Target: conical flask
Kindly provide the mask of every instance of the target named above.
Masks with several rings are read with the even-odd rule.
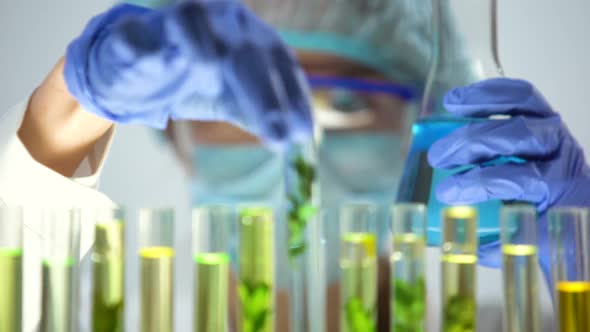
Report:
[[[445,110],[442,103],[445,93],[453,88],[470,84],[485,79],[504,76],[497,52],[496,17],[497,0],[433,0],[433,21],[432,56],[431,65],[421,107],[420,116],[412,129],[412,141],[398,195],[398,202],[418,202],[427,204],[428,208],[427,214],[428,224],[427,230],[428,244],[432,246],[440,244],[442,229],[440,225],[440,216],[445,205],[436,199],[436,187],[439,182],[450,175],[466,170],[469,166],[449,170],[433,169],[427,161],[427,151],[434,142],[458,128],[470,122],[479,120],[453,116]],[[499,240],[499,210],[501,201],[489,201],[477,205],[480,217],[480,226],[477,231],[481,245]]]

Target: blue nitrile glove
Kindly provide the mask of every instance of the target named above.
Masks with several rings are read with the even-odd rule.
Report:
[[[230,0],[214,0],[210,1],[186,2],[155,10],[129,5],[119,5],[91,20],[81,35],[68,46],[64,74],[70,93],[89,111],[118,123],[137,123],[164,129],[169,119],[214,120],[231,122],[260,137],[271,144],[307,136],[311,133],[311,115],[306,88],[299,66],[274,31],[238,2]]]
[[[436,190],[437,198],[447,204],[472,204],[494,199],[524,201],[534,204],[540,213],[539,227],[540,263],[545,275],[549,277],[550,260],[547,227],[545,213],[548,208],[567,205],[590,206],[590,169],[586,163],[583,151],[569,132],[559,116],[532,85],[526,81],[500,78],[483,81],[466,87],[451,90],[444,98],[444,107],[454,115],[483,119],[496,114],[511,115],[509,119],[492,119],[472,123],[460,128],[433,144],[428,153],[429,162],[435,168],[451,168],[463,165],[478,165],[465,173],[452,176],[440,183]],[[479,249],[482,264],[490,266],[501,266],[501,259],[499,242]],[[506,157],[516,157],[524,159],[525,163],[511,163],[489,166],[482,166],[486,161]]]

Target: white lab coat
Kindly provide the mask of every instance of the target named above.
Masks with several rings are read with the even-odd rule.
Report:
[[[29,154],[16,135],[27,103],[23,103],[0,115],[0,205],[22,205],[30,207],[49,206],[109,207],[115,205],[107,197],[96,190],[101,167],[109,147],[112,135],[111,130],[99,141],[78,170],[74,178],[66,178],[37,163]],[[23,312],[25,316],[23,326],[25,332],[35,331],[40,317],[40,246],[42,235],[38,220],[31,214],[25,214],[24,243],[24,275],[25,279]],[[496,332],[502,330],[502,275],[500,270],[478,267],[478,332]],[[439,331],[440,313],[440,271],[439,250],[435,248],[427,248],[428,323],[428,331]],[[542,331],[553,331],[554,318],[548,291],[539,271],[540,298],[542,313]],[[81,256],[89,250],[92,243],[92,224],[90,220],[82,220]]]
[[[112,129],[100,140],[80,166],[74,178],[66,178],[38,163],[30,155],[16,134],[21,122],[27,103],[21,103],[4,113],[0,113],[0,205],[21,205],[27,208],[24,214],[23,244],[24,248],[24,266],[23,331],[28,332],[35,331],[40,318],[41,260],[41,226],[34,208],[43,207],[79,207],[98,208],[115,206],[105,195],[95,190],[103,160],[111,140]],[[81,230],[80,253],[82,258],[92,245],[92,221],[85,216],[81,222]]]

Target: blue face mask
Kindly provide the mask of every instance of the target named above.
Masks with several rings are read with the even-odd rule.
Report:
[[[122,3],[126,3],[144,7],[151,8],[157,8],[165,6],[171,4],[175,2],[175,0],[124,0],[126,1],[121,1]]]
[[[192,199],[194,205],[208,204],[269,202],[279,197],[282,178],[281,160],[279,156],[275,155],[261,146],[243,144],[245,145],[200,145],[193,151],[193,165],[195,165],[195,175],[192,180]]]
[[[345,134],[331,134],[324,136],[320,149],[320,167],[322,195],[326,204],[333,204],[345,199],[366,199],[382,201],[393,201],[397,188],[403,167],[402,138],[396,135],[387,133],[347,133]]]

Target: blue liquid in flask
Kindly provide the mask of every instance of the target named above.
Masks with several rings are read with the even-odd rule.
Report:
[[[439,246],[442,238],[441,218],[443,209],[448,206],[436,200],[436,187],[440,181],[453,174],[467,170],[474,166],[464,166],[449,170],[433,169],[429,164],[427,158],[427,151],[435,141],[447,135],[456,129],[469,123],[478,120],[465,118],[454,118],[441,116],[423,119],[414,124],[412,129],[413,133],[412,143],[399,188],[398,197],[398,202],[419,202],[427,205],[427,242],[429,246]],[[479,218],[478,235],[480,245],[490,243],[499,239],[499,215],[502,201],[492,200],[474,205],[478,209]]]

